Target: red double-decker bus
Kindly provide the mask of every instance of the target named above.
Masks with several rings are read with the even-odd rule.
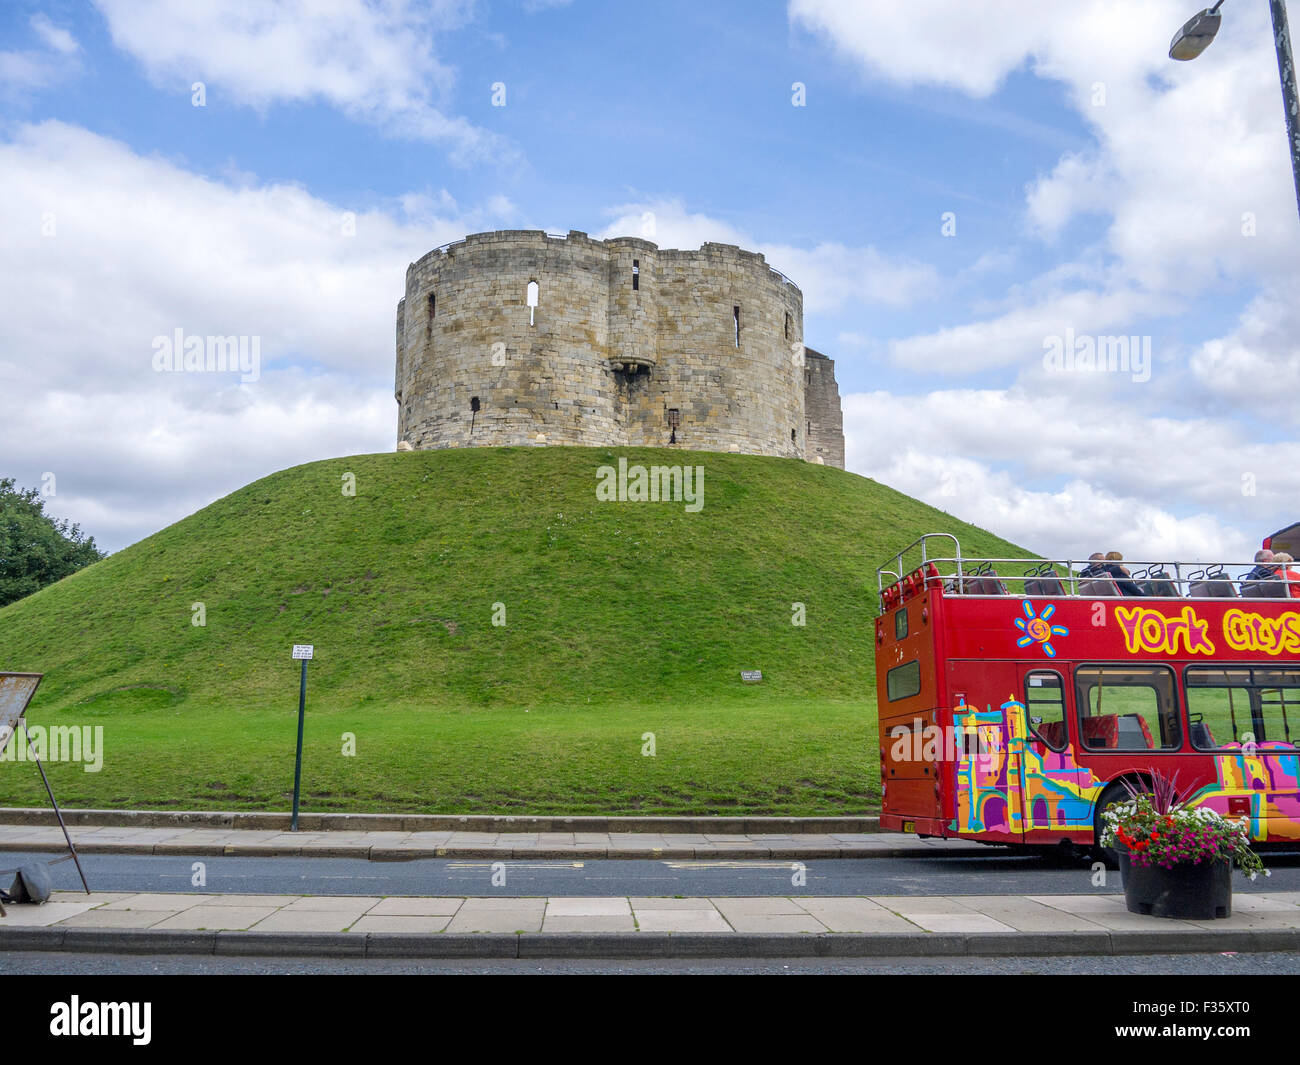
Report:
[[[1124,577],[1064,562],[965,558],[954,536],[927,535],[878,569],[880,613],[875,624],[883,830],[1004,844],[1096,849],[1103,809],[1128,797],[1121,781],[1147,781],[1157,771],[1172,777],[1192,802],[1248,821],[1252,840],[1264,844],[1300,842],[1300,601],[1300,585],[1288,581],[1285,568],[1256,580],[1230,575],[1232,564],[1135,563]]]

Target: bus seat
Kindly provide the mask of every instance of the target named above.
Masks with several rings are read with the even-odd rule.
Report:
[[[1062,584],[1054,568],[1033,578],[1027,579],[1024,584],[1026,594],[1032,596],[1061,596],[1065,594]]]
[[[1149,597],[1172,598],[1180,598],[1181,594],[1167,571],[1159,566],[1153,566],[1141,574],[1135,576],[1141,590]]]
[[[1078,587],[1080,596],[1097,597],[1114,597],[1119,595],[1118,589],[1113,579],[1108,578],[1092,578],[1081,581]]]
[[[1220,598],[1237,597],[1237,592],[1234,586],[1230,581],[1222,579],[1204,579],[1192,583],[1189,590],[1189,597],[1206,598]]]
[[[1155,749],[1155,745],[1146,720],[1142,715],[1134,713],[1120,715],[1117,719],[1117,725],[1116,746],[1121,746],[1127,749]]]
[[[1289,598],[1287,584],[1285,580],[1274,579],[1266,580],[1242,581],[1241,597],[1253,598]]]
[[[1113,748],[1117,745],[1118,727],[1118,720],[1116,715],[1102,715],[1082,718],[1082,733],[1085,746],[1091,748]]]
[[[1053,722],[1043,722],[1033,727],[1040,738],[1051,747],[1058,748],[1062,746],[1066,738],[1064,721],[1057,721]]]
[[[1190,578],[1189,596],[1201,598],[1209,597],[1220,598],[1237,597],[1237,591],[1235,585],[1226,576],[1221,568],[1211,568],[1193,573]]]
[[[1193,746],[1200,750],[1213,749],[1216,745],[1209,728],[1203,720],[1190,721],[1190,730]]]
[[[994,570],[990,568],[976,579],[978,588],[972,594],[985,595],[1007,595],[1007,589]]]

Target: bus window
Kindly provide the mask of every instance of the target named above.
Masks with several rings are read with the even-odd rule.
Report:
[[[1198,750],[1215,750],[1234,743],[1284,743],[1294,746],[1300,736],[1300,668],[1230,666],[1226,667],[1187,667],[1185,681],[1191,739]]]
[[[888,671],[886,679],[887,683],[887,697],[889,701],[896,701],[914,696],[920,693],[921,687],[921,677],[919,661],[913,660]]]
[[[1165,667],[1108,665],[1079,667],[1075,671],[1076,699],[1083,746],[1090,750],[1172,750],[1180,747],[1182,740],[1178,714],[1175,704],[1172,672]]]
[[[1067,741],[1064,690],[1062,679],[1057,673],[1048,671],[1033,671],[1026,676],[1025,689],[1025,704],[1030,727],[1037,737],[1053,750],[1060,751],[1065,748]]]

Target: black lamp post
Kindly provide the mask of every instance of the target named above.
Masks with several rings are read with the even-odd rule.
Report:
[[[1300,210],[1300,93],[1298,93],[1285,0],[1270,0],[1275,45],[1282,87],[1287,132],[1297,198],[1297,205]],[[1213,6],[1198,13],[1181,28],[1172,41],[1169,54],[1172,59],[1185,61],[1194,59],[1204,51],[1215,37],[1221,23],[1219,11],[1225,0],[1219,0]]]

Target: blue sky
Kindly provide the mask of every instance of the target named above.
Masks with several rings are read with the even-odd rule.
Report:
[[[760,251],[805,290],[805,340],[837,360],[851,467],[1039,550],[1071,554],[1118,547],[1130,556],[1235,557],[1296,516],[1295,390],[1299,237],[1265,5],[1236,2],[1215,45],[1192,65],[1166,59],[1169,35],[1192,12],[1177,0],[1044,5],[1022,0],[906,5],[838,0],[743,3],[454,2],[316,5],[100,0],[6,5],[0,13],[0,222],[13,234],[0,266],[18,312],[0,325],[0,379],[30,402],[0,430],[0,471],[30,485],[57,474],[51,505],[117,549],[260,475],[309,459],[393,446],[392,317],[406,264],[433,246],[483,228],[541,228],[620,236],[651,215],[662,246],[729,240]],[[151,337],[173,330],[262,336],[267,370],[258,382],[162,379],[147,365]],[[1043,365],[1045,345],[1064,334],[1149,337],[1150,375],[1055,373]],[[357,234],[339,238],[335,221],[350,211]],[[192,106],[192,83],[204,82],[205,106]],[[793,83],[805,85],[806,106],[792,106]],[[505,84],[506,106],[492,106],[493,84]]]

